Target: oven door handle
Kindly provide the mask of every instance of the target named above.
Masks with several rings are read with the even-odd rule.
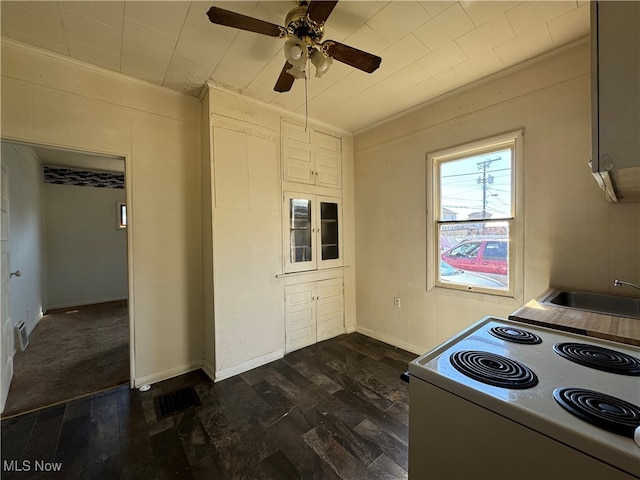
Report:
[[[410,379],[410,376],[409,371],[406,371],[401,374],[400,375],[400,379],[403,381],[407,383],[409,383]]]

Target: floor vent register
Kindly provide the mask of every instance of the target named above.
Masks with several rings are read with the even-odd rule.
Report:
[[[184,411],[190,408],[201,405],[201,402],[197,393],[193,386],[189,386],[166,394],[160,395],[154,398],[154,403],[157,420],[171,416]]]

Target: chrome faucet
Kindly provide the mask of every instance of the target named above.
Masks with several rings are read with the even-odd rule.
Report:
[[[632,283],[615,279],[613,283],[613,286],[616,287],[620,287],[624,285],[632,287],[636,289],[640,290],[640,286],[637,285]]]

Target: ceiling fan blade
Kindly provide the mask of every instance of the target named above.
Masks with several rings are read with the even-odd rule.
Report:
[[[295,78],[286,71],[294,66],[289,63],[290,62],[285,62],[285,63],[278,79],[273,89],[278,92],[285,92],[290,91],[291,88],[295,79]]]
[[[307,16],[312,20],[317,23],[321,23],[325,22],[338,2],[334,1],[312,0],[309,5],[306,12]]]
[[[231,27],[275,37],[282,37],[286,35],[286,31],[283,27],[251,17],[227,10],[212,6],[207,13],[207,15],[212,23]]]
[[[327,40],[321,44],[323,49],[328,55],[336,60],[366,72],[371,73],[379,67],[382,59],[378,56],[354,48],[332,40]]]

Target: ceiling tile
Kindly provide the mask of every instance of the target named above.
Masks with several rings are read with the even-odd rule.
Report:
[[[429,49],[412,34],[408,34],[380,53],[382,60],[380,68],[381,72],[381,76],[386,76],[395,71],[408,65],[422,58],[429,53]],[[378,76],[378,70],[371,75]]]
[[[121,31],[123,26],[124,8],[124,1],[61,1],[60,4],[61,10],[64,9],[72,11],[87,18],[92,19],[113,28]]]
[[[120,52],[122,44],[122,35],[121,30],[117,30],[104,24],[78,14],[71,10],[62,8],[61,13],[65,31],[68,38],[80,41],[100,48],[112,52]]]
[[[236,91],[240,90],[240,91],[250,84],[259,72],[252,68],[247,68],[231,61],[225,58],[218,65],[213,73],[213,77],[217,83],[218,82]]]
[[[460,5],[456,3],[443,12],[429,21],[421,27],[414,31],[414,35],[431,50],[436,50],[436,49],[468,32],[474,28],[473,23],[466,14]]]
[[[60,17],[59,6],[57,2],[49,1],[26,1],[22,0],[18,1],[1,1],[2,14],[5,15],[5,9],[10,9],[13,7],[17,6],[39,16],[43,16],[55,21],[60,21]]]
[[[167,66],[175,48],[177,40],[173,37],[165,35],[158,31],[147,26],[125,17],[124,23],[123,40],[123,44],[138,51],[146,53],[166,60]]]
[[[59,11],[57,17],[48,9],[44,9],[45,15],[38,14],[39,9],[33,7],[29,8],[23,8],[23,2],[2,2],[1,6],[2,22],[2,29],[14,32],[14,35],[19,35],[23,38],[34,38],[44,46],[48,40],[58,46],[66,46],[66,41],[64,29]]]
[[[368,95],[373,94],[374,97],[381,98],[399,93],[423,81],[428,77],[424,70],[415,64],[411,64],[383,80],[366,91]]]
[[[433,98],[443,94],[462,85],[463,81],[453,70],[449,69],[421,82],[415,86],[400,93],[391,98],[405,109],[425,102]],[[413,98],[413,104],[410,103]]]
[[[589,35],[590,25],[590,4],[584,4],[578,8],[573,10],[565,14],[548,21],[548,25],[554,45],[559,46]]]
[[[174,53],[191,59],[200,63],[210,65],[215,67],[222,58],[229,47],[230,42],[224,45],[220,44],[217,40],[211,36],[205,36],[194,30],[185,30],[180,36],[176,45]]]
[[[174,55],[171,60],[163,84],[168,87],[180,91],[194,95],[198,95],[202,87],[211,75],[213,69],[211,66],[200,63],[188,58],[178,55]]]
[[[360,1],[356,2],[350,1],[339,1],[326,23],[327,27],[327,33],[329,28],[334,29],[344,34],[344,38],[352,34],[361,27],[378,12],[391,2],[380,1]],[[326,34],[324,38],[329,38],[341,41],[339,37],[333,37]]]
[[[480,53],[485,50],[491,49],[515,37],[515,35],[507,18],[503,13],[488,22],[458,38],[456,42],[462,49],[466,55],[470,57]]]
[[[429,74],[433,76],[438,74],[454,66],[467,60],[467,56],[455,41],[452,41],[417,61],[417,64]]]
[[[429,14],[417,3],[413,2],[402,1],[400,2],[391,2],[370,19],[366,23],[381,36],[389,42],[394,42],[403,37],[409,32],[421,25],[431,18]]]
[[[284,40],[261,35],[251,32],[242,31],[223,56],[223,61],[228,61],[245,69],[254,70],[254,76],[258,74],[266,65],[271,59],[282,51],[284,44]],[[280,58],[284,59],[283,54]]]
[[[460,3],[463,8],[475,25],[479,26],[485,23],[503,13],[515,7],[522,2],[516,1],[503,1],[481,0],[462,0]]]
[[[547,22],[578,7],[576,1],[526,1],[509,10],[506,14],[515,32],[519,35],[528,33],[532,30],[536,30],[542,24]]]
[[[474,57],[453,67],[452,69],[464,82],[471,82],[483,78],[504,68],[504,65],[500,59],[493,50],[489,50],[476,54]]]
[[[127,45],[123,45],[122,51],[121,70],[124,73],[136,72],[136,76],[141,73],[141,78],[162,84],[168,67],[170,58],[165,59],[156,57]]]
[[[435,17],[453,5],[457,3],[456,1],[446,0],[437,0],[433,1],[422,1],[418,2],[429,14],[431,17]]]
[[[365,24],[352,34],[347,37],[344,43],[355,48],[361,49],[374,54],[378,54],[388,47],[391,43],[372,29],[372,28]]]
[[[506,66],[513,65],[535,57],[547,51],[553,47],[553,43],[548,28],[543,26],[508,41],[494,49],[496,53]]]
[[[115,71],[120,71],[120,51],[116,52],[104,50],[92,45],[73,39],[69,39],[69,50],[72,57],[97,65],[101,67]]]
[[[66,40],[64,44],[57,44],[50,38],[46,38],[35,37],[30,35],[21,30],[17,31],[10,30],[3,28],[2,35],[7,37],[24,43],[30,45],[41,48],[58,53],[62,55],[69,56],[69,50]]]
[[[149,2],[149,1],[129,1],[125,3],[125,18],[133,20],[148,27],[163,33],[163,34],[177,39],[183,26],[189,6],[186,1],[182,5],[178,3],[162,1]]]

